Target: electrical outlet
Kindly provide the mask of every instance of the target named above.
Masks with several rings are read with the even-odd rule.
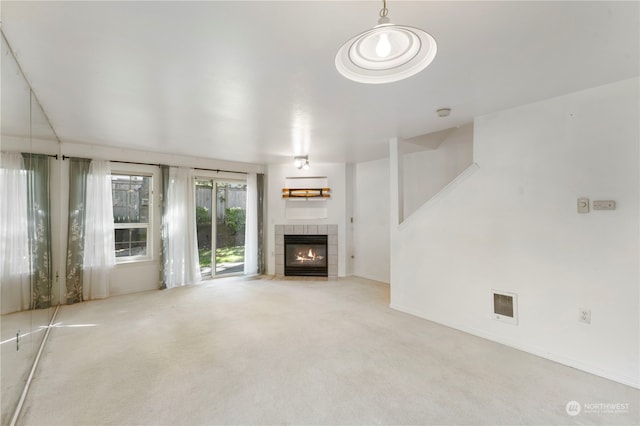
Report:
[[[591,322],[591,310],[589,309],[581,308],[579,311],[579,321],[588,324],[592,323]]]

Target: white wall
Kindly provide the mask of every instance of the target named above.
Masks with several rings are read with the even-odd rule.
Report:
[[[452,181],[463,171],[473,163],[473,124],[468,124],[452,131],[442,143],[435,149],[403,154],[403,163],[404,175],[403,179],[404,203],[404,218],[408,217],[427,201]]]
[[[275,274],[274,236],[276,224],[337,224],[339,233],[338,244],[338,257],[339,261],[338,276],[343,277],[351,267],[348,263],[351,257],[347,255],[347,235],[348,231],[346,227],[347,197],[347,179],[351,178],[347,174],[347,166],[343,163],[326,164],[312,163],[309,170],[297,170],[292,163],[269,165],[267,171],[267,186],[266,197],[267,203],[266,236],[267,274]],[[327,218],[321,219],[287,219],[286,210],[286,202],[282,197],[282,190],[288,177],[322,177],[327,177],[329,186],[331,190],[331,197],[326,200],[327,212]],[[296,203],[313,203],[318,202],[313,200],[297,200]]]
[[[345,177],[345,250],[346,258],[345,275],[350,276],[354,275],[354,253],[355,249],[354,244],[354,207],[356,168],[355,164],[350,163],[345,165],[346,176]]]
[[[639,82],[637,78],[480,117],[475,120],[474,156],[479,168],[445,193],[423,206],[405,223],[392,229],[391,307],[555,360],[636,387],[640,387],[639,246],[639,116]],[[519,325],[510,325],[491,319],[491,288],[517,292],[519,305]],[[618,202],[616,211],[592,211],[588,214],[576,213],[576,199],[583,196],[595,200],[610,199]],[[589,325],[577,321],[580,308],[592,309],[592,321]]]
[[[353,217],[353,250],[354,261],[353,275],[388,283],[390,279],[389,249],[390,243],[389,229],[390,225],[389,194],[389,158],[354,164]]]

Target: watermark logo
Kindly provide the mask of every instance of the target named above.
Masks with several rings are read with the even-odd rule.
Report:
[[[603,414],[622,414],[629,413],[630,403],[584,403],[582,404],[576,401],[569,401],[566,405],[565,409],[569,416],[576,416],[581,413],[586,414],[592,413]]]
[[[570,416],[576,416],[581,413],[582,408],[580,403],[576,401],[569,401],[566,405],[565,409],[566,409],[567,414]]]

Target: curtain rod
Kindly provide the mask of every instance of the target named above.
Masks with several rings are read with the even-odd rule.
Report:
[[[23,156],[26,155],[44,155],[48,157],[58,159],[58,154],[53,155],[51,154],[44,154],[28,152],[20,152]],[[6,152],[10,152],[12,151],[8,151]]]
[[[218,169],[198,168],[193,168],[194,170],[211,171],[219,173],[221,172],[228,173],[244,174],[247,175],[247,172],[235,171]],[[108,160],[111,162],[122,163],[127,164],[144,165],[155,166],[159,167],[165,164],[160,164],[140,162],[123,161],[117,160]],[[63,155],[62,158],[64,160],[71,158],[80,158],[78,157],[71,157]],[[177,165],[172,167],[178,167]]]
[[[35,155],[45,155],[49,157],[54,158],[57,160],[58,158],[58,154],[53,155],[51,154],[32,154]],[[28,155],[33,153],[26,153]]]

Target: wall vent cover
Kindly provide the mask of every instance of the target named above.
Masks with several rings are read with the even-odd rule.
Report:
[[[511,324],[518,324],[518,318],[517,295],[516,293],[492,289],[492,310],[494,319]]]

